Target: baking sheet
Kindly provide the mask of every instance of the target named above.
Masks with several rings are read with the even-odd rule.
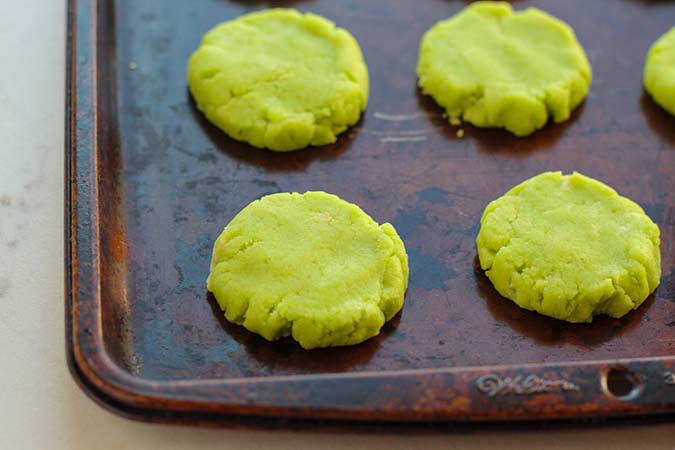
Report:
[[[148,420],[195,419],[200,414],[370,420],[488,421],[667,414],[675,408],[675,388],[668,377],[673,367],[675,300],[673,253],[675,189],[675,119],[653,104],[641,87],[642,64],[649,45],[672,25],[674,3],[625,0],[518,1],[514,7],[538,6],[573,25],[594,69],[594,82],[587,100],[565,124],[552,124],[528,138],[518,139],[503,131],[451,126],[442,117],[442,110],[416,88],[415,66],[419,41],[426,28],[466,6],[462,1],[427,0],[423,5],[405,0],[337,1],[234,1],[78,0],[70,3],[71,48],[68,194],[69,306],[71,364],[80,381],[102,402],[127,415]],[[212,243],[227,222],[248,202],[272,192],[324,190],[358,204],[378,222],[391,222],[403,237],[410,257],[410,285],[403,310],[376,338],[354,347],[304,351],[288,339],[272,343],[225,321],[205,287]],[[601,180],[640,204],[661,228],[663,275],[659,289],[636,311],[619,320],[600,316],[591,324],[572,325],[524,311],[499,296],[478,267],[474,241],[483,207],[518,182],[546,170],[578,171]],[[371,74],[371,100],[362,120],[331,146],[278,155],[237,143],[209,124],[195,108],[186,87],[185,64],[205,30],[245,12],[273,6],[291,6],[325,15],[352,32],[361,45]],[[607,391],[607,373],[627,382],[629,398],[618,398]]]

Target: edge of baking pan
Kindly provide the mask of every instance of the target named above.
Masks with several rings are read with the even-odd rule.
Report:
[[[106,351],[101,322],[102,298],[116,294],[102,291],[100,268],[109,260],[101,252],[99,187],[102,182],[98,172],[102,148],[118,139],[114,115],[106,112],[104,101],[112,96],[105,93],[98,78],[105,64],[111,64],[109,54],[99,57],[106,48],[102,37],[114,31],[110,14],[114,2],[94,0],[70,0],[68,8],[68,31],[66,93],[65,178],[66,338],[68,366],[75,380],[93,400],[110,410],[127,417],[146,421],[203,425],[330,429],[338,428],[416,430],[457,429],[478,424],[512,428],[535,420],[565,423],[672,420],[675,415],[675,357],[562,364],[478,367],[474,368],[350,373],[257,378],[180,381],[154,381],[135,376],[118,366]]]

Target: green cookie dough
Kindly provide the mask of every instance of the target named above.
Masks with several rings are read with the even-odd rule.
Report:
[[[272,9],[242,16],[235,20],[220,24],[207,33],[189,61],[187,71],[188,85],[197,105],[210,121],[236,140],[247,142],[253,146],[278,151],[289,151],[301,149],[310,145],[319,146],[335,142],[337,135],[356,123],[367,104],[369,86],[367,69],[358,43],[348,31],[336,27],[333,22],[312,13],[302,14],[294,9]]]
[[[408,281],[408,260],[404,245],[391,224],[379,225],[357,206],[325,192],[308,192],[304,194],[282,193],[267,196],[248,205],[229,223],[215,242],[207,287],[215,296],[227,319],[271,340],[290,335],[305,349],[356,344],[378,334],[382,326],[402,308]]]
[[[644,83],[645,87],[655,102],[675,116],[675,26],[658,39],[650,49],[647,56],[644,73]]]
[[[514,13],[509,3],[484,1],[472,3],[454,17],[438,23],[425,33],[421,45],[417,70],[420,86],[425,94],[431,95],[446,110],[451,122],[456,123],[460,118],[479,127],[503,127],[518,136],[526,136],[543,127],[550,117],[557,123],[565,121],[586,96],[592,79],[591,68],[584,51],[578,42],[573,31],[567,24],[536,8]]]
[[[619,195],[607,185],[578,173],[563,175],[559,172],[546,172],[523,182],[487,206],[481,220],[481,228],[477,238],[478,256],[482,267],[498,292],[523,308],[569,322],[591,322],[594,315],[603,314],[618,318],[637,308],[658,285],[661,273],[659,229],[635,202]]]

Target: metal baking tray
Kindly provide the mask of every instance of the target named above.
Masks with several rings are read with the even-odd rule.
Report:
[[[467,2],[440,0],[339,0],[289,1],[71,0],[69,10],[66,157],[67,354],[73,376],[96,401],[125,416],[148,421],[227,425],[285,426],[297,423],[321,423],[327,426],[457,424],[653,418],[670,419],[675,409],[675,288],[673,243],[675,216],[675,119],[655,105],[643,91],[641,80],[644,58],[650,44],[673,24],[675,2],[626,0],[516,1],[515,7],[538,6],[572,24],[589,55],[596,76],[589,96],[569,121],[519,139],[499,130],[482,130],[464,124],[464,138],[442,116],[442,110],[416,88],[415,64],[420,37],[432,24],[459,11]],[[270,192],[324,190],[361,205],[376,221],[394,223],[410,254],[410,285],[402,312],[376,337],[358,346],[305,351],[289,340],[271,343],[226,321],[205,288],[212,243],[225,224],[246,204]],[[601,180],[641,204],[662,230],[663,275],[659,289],[639,309],[619,320],[599,316],[592,324],[568,324],[528,312],[499,297],[478,266],[474,241],[483,207],[518,182],[546,170],[578,171]],[[362,46],[371,75],[371,98],[363,119],[333,145],[279,155],[235,142],[206,122],[195,107],[186,88],[185,65],[203,33],[216,24],[249,11],[274,6],[291,6],[321,14],[353,32]]]

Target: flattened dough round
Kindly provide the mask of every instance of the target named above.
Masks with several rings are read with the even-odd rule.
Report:
[[[298,150],[311,145],[318,146],[335,142],[337,135],[356,123],[367,104],[369,86],[367,69],[359,45],[350,33],[324,18],[310,13],[302,14],[294,9],[272,9],[245,15],[217,26],[205,35],[198,50],[189,59],[187,74],[189,87],[198,107],[210,121],[236,140],[243,141],[257,147],[280,151]]]
[[[215,242],[207,287],[215,296],[227,319],[271,340],[290,335],[305,349],[356,344],[378,334],[382,326],[402,308],[408,281],[408,260],[404,245],[393,227],[387,223],[379,225],[357,206],[325,192],[308,192],[304,194],[282,193],[267,196],[248,205],[230,222]]]
[[[661,273],[659,229],[635,202],[619,195],[607,185],[578,173],[563,175],[559,172],[546,172],[519,184],[500,198],[490,203],[483,214],[477,244],[481,266],[499,293],[526,309],[569,322],[591,322],[594,315],[605,314],[617,318],[638,307],[658,285]]]
[[[648,52],[644,74],[644,83],[645,87],[655,102],[675,116],[675,27],[673,27],[655,42]]]
[[[536,8],[529,8],[521,12],[514,12],[508,2],[474,2],[456,15],[433,26],[424,36],[421,44],[417,70],[420,86],[425,94],[431,95],[446,110],[451,122],[462,119],[479,127],[503,127],[518,136],[528,135],[543,127],[551,117],[557,123],[565,121],[586,96],[592,79],[591,68],[584,51],[578,42],[572,29],[564,22]]]

